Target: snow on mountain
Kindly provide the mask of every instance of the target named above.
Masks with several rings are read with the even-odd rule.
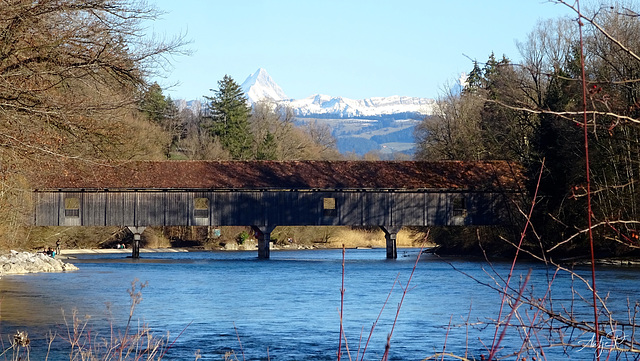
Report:
[[[431,99],[404,96],[376,97],[360,100],[316,94],[300,100],[289,99],[282,90],[269,75],[265,69],[260,68],[243,82],[241,86],[250,104],[263,100],[273,101],[291,107],[298,117],[329,116],[340,118],[352,118],[411,113],[425,115],[431,114],[435,101]]]
[[[333,115],[337,118],[352,118],[409,113],[416,113],[425,115],[431,114],[435,101],[431,99],[402,96],[378,97],[357,100],[341,97],[335,97],[317,94],[303,99],[284,101],[283,103],[291,107],[297,116],[308,117],[315,115]]]
[[[261,100],[280,101],[287,100],[288,98],[282,89],[272,79],[265,69],[259,68],[256,72],[250,75],[240,86],[247,97],[250,104],[252,104]]]
[[[183,99],[176,99],[178,100],[174,100],[174,104],[178,107],[178,111],[182,111],[186,109],[188,109],[194,114],[200,114],[203,108],[203,106],[202,101],[197,99],[193,100],[187,101]]]
[[[341,97],[316,94],[303,99],[290,99],[264,69],[260,68],[243,82],[241,87],[248,99],[249,104],[267,100],[274,106],[277,104],[289,107],[301,123],[305,122],[304,118],[322,122],[329,125],[337,141],[339,151],[343,153],[353,153],[361,155],[371,151],[379,151],[381,155],[399,153],[411,154],[416,146],[413,136],[413,129],[425,116],[433,114],[435,103],[434,99],[403,96],[377,97],[358,100]]]

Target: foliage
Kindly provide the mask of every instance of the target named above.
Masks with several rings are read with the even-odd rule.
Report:
[[[525,166],[530,180],[528,188],[531,195],[536,189],[537,175],[543,167],[543,175],[538,191],[539,198],[533,217],[533,244],[543,243],[536,251],[565,256],[569,250],[573,254],[585,254],[587,244],[581,235],[588,225],[584,215],[586,207],[586,187],[583,108],[587,110],[591,189],[593,217],[597,236],[596,249],[601,256],[634,255],[640,247],[632,236],[638,232],[640,190],[637,186],[640,163],[637,156],[640,152],[640,98],[640,58],[636,52],[640,47],[640,18],[633,2],[613,1],[583,12],[584,34],[581,45],[576,26],[571,19],[564,18],[541,21],[518,47],[522,60],[518,65],[505,57],[498,61],[492,52],[483,65],[475,61],[463,92],[451,92],[438,100],[434,116],[423,121],[416,129],[420,159],[505,159],[519,162]],[[581,49],[584,49],[584,66],[587,89],[586,104],[582,98],[582,78]]]
[[[31,160],[44,156],[92,158],[114,157],[122,151],[124,157],[136,154],[128,140],[132,135],[125,131],[138,121],[130,111],[135,105],[135,95],[163,54],[176,51],[181,44],[180,40],[169,43],[155,43],[143,37],[140,23],[157,15],[155,10],[142,4],[121,0],[90,2],[71,0],[56,1],[48,0],[34,2],[16,1],[4,2],[0,9],[0,80],[0,104],[1,130],[0,155],[4,161],[24,158]]]
[[[454,93],[450,91],[447,95],[441,96],[436,102],[433,115],[424,119],[414,130],[417,146],[416,158],[424,160],[479,160],[485,158],[485,147],[482,141],[480,126],[481,120],[481,110],[484,104],[484,99],[473,92],[466,92],[460,95]]]
[[[140,102],[140,109],[145,116],[150,120],[161,127],[172,139],[165,150],[165,155],[169,158],[172,152],[177,146],[180,140],[186,136],[186,119],[180,116],[177,106],[170,97],[165,97],[162,92],[162,88],[155,82],[144,93]]]
[[[208,128],[212,135],[219,138],[223,147],[230,153],[233,159],[244,160],[253,158],[251,152],[253,140],[253,136],[249,129],[249,124],[248,120],[251,110],[247,103],[247,99],[239,85],[230,76],[225,75],[222,80],[218,81],[218,89],[214,90],[214,96],[210,97],[204,96],[209,102],[209,109],[211,113],[209,117],[210,121]]]
[[[248,239],[249,239],[249,233],[245,230],[243,230],[237,237],[237,243],[241,245]]]

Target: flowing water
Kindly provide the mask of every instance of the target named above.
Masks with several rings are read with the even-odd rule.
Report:
[[[342,250],[305,250],[301,251],[272,251],[270,260],[258,260],[255,252],[143,253],[141,259],[133,260],[121,254],[77,255],[77,259],[69,260],[81,269],[75,272],[6,276],[0,279],[1,304],[0,331],[6,349],[9,336],[19,330],[28,332],[31,340],[30,360],[60,360],[69,359],[69,344],[64,342],[74,309],[83,320],[89,315],[85,331],[94,341],[109,336],[111,326],[117,334],[126,325],[132,300],[128,291],[135,279],[148,284],[141,291],[143,300],[135,307],[133,319],[134,329],[146,324],[159,336],[168,335],[173,344],[163,359],[168,360],[194,360],[197,349],[203,360],[223,360],[226,353],[234,352],[238,360],[336,360],[339,340],[342,278]],[[400,249],[398,260],[385,260],[385,249],[347,250],[345,255],[343,323],[348,347],[342,342],[344,360],[355,359],[360,348],[360,358],[371,329],[379,315],[366,350],[364,360],[379,360],[384,352],[387,336],[393,329],[389,360],[421,360],[443,349],[464,356],[479,358],[493,338],[495,327],[464,327],[465,323],[485,322],[498,316],[500,297],[491,287],[499,276],[506,277],[510,266],[509,262],[488,264],[484,261],[459,258],[442,259],[432,255],[422,255],[403,300],[403,289],[407,284],[419,252],[415,249]],[[610,292],[609,305],[617,317],[626,319],[627,298],[638,300],[640,267],[598,268],[598,287],[601,294]],[[511,284],[517,288],[531,269],[531,277],[526,288],[543,298],[554,272],[537,263],[520,263]],[[557,305],[571,302],[571,287],[591,298],[583,284],[573,282],[568,274],[560,273],[554,277],[552,295]],[[593,359],[591,352],[572,348],[562,357],[579,360]],[[521,345],[516,329],[511,329],[502,345]],[[591,320],[590,309],[575,307],[575,315]],[[46,335],[50,332],[58,334],[48,352]],[[588,276],[587,268],[577,271]],[[402,305],[393,327],[400,301]]]

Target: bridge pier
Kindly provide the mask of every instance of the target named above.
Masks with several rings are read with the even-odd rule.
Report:
[[[132,247],[132,258],[136,259],[140,257],[139,255],[140,253],[140,247],[141,235],[147,227],[137,227],[129,226],[127,227],[134,235],[134,239]]]
[[[398,233],[402,227],[400,226],[379,226],[383,231],[385,235],[386,245],[386,259],[397,259],[397,245],[396,238]]]
[[[256,233],[258,240],[258,259],[270,259],[270,236],[271,232],[275,229],[275,226],[252,226],[252,230]]]

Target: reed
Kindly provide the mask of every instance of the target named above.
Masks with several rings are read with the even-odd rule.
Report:
[[[160,336],[153,332],[147,324],[141,323],[134,324],[133,320],[136,307],[142,300],[142,291],[148,284],[139,282],[137,279],[131,282],[131,287],[128,291],[130,298],[130,305],[128,319],[123,329],[119,331],[112,321],[109,334],[102,335],[92,332],[89,316],[81,317],[76,310],[72,311],[70,319],[63,313],[66,334],[62,335],[49,333],[48,338],[48,349],[45,361],[49,359],[51,346],[54,342],[63,342],[68,348],[69,361],[158,361],[163,359],[177,338],[171,341],[169,334]],[[18,330],[10,340],[10,345],[1,352],[0,357],[12,361],[31,361],[30,351],[31,343],[29,336],[26,332]],[[195,353],[195,360],[199,359],[199,353]]]

